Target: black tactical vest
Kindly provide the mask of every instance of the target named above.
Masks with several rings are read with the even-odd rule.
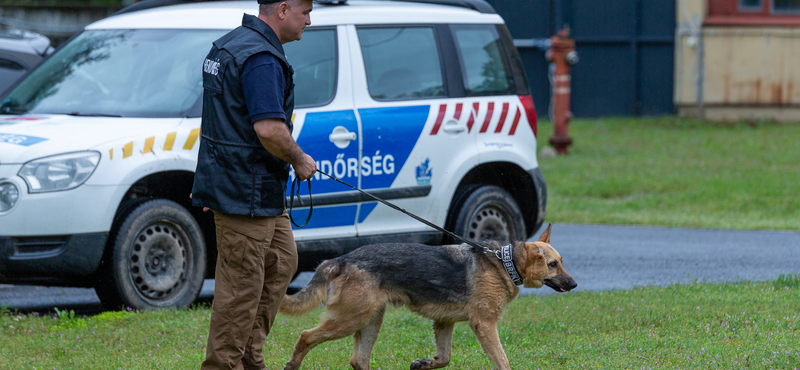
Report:
[[[285,191],[289,173],[289,164],[272,155],[263,147],[254,130],[241,87],[241,74],[245,61],[254,54],[268,52],[280,60],[285,77],[284,108],[287,125],[291,133],[293,126],[291,119],[294,107],[294,97],[293,70],[286,60],[282,46],[271,28],[264,22],[254,16],[245,14],[241,26],[215,41],[203,65],[203,84],[204,88],[200,146],[192,193],[194,206],[205,207],[224,213],[257,216],[276,216],[282,214],[285,208]]]

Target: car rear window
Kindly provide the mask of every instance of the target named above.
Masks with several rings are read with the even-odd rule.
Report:
[[[289,43],[283,45],[288,60],[294,69],[295,97],[295,105],[299,107],[306,107],[323,105],[332,100],[336,89],[337,75],[337,54],[336,31],[332,29],[306,29],[303,34],[302,41]]]
[[[443,76],[439,51],[433,27],[414,27],[361,27],[357,29],[366,71],[369,93],[375,100],[401,100],[445,96]]]
[[[496,25],[452,25],[451,27],[464,77],[465,92],[467,96],[496,95],[514,94],[513,76],[509,73],[509,67],[504,57],[507,54],[497,29]]]

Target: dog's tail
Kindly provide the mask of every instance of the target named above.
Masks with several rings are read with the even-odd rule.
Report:
[[[280,307],[279,311],[284,314],[294,316],[304,314],[320,306],[327,299],[329,282],[340,274],[340,266],[337,260],[327,260],[318,266],[314,275],[307,285],[300,291],[293,295],[285,295]]]

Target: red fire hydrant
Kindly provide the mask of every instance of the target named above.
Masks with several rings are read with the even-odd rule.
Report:
[[[567,154],[567,147],[572,144],[572,140],[568,135],[568,124],[571,117],[570,106],[571,81],[570,70],[570,65],[577,63],[578,58],[575,49],[575,41],[569,38],[568,30],[560,30],[557,34],[551,38],[551,45],[546,54],[546,59],[555,65],[553,89],[551,99],[553,99],[554,131],[554,135],[549,139],[549,143],[555,148],[558,155],[563,155]]]

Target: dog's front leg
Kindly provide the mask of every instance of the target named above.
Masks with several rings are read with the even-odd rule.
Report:
[[[411,363],[410,370],[421,370],[442,368],[448,365],[450,361],[452,349],[452,340],[454,327],[454,323],[442,322],[434,322],[434,329],[437,353],[434,359],[418,359]]]
[[[500,341],[496,326],[496,322],[477,320],[471,320],[470,325],[482,347],[497,370],[510,370],[510,365]]]

